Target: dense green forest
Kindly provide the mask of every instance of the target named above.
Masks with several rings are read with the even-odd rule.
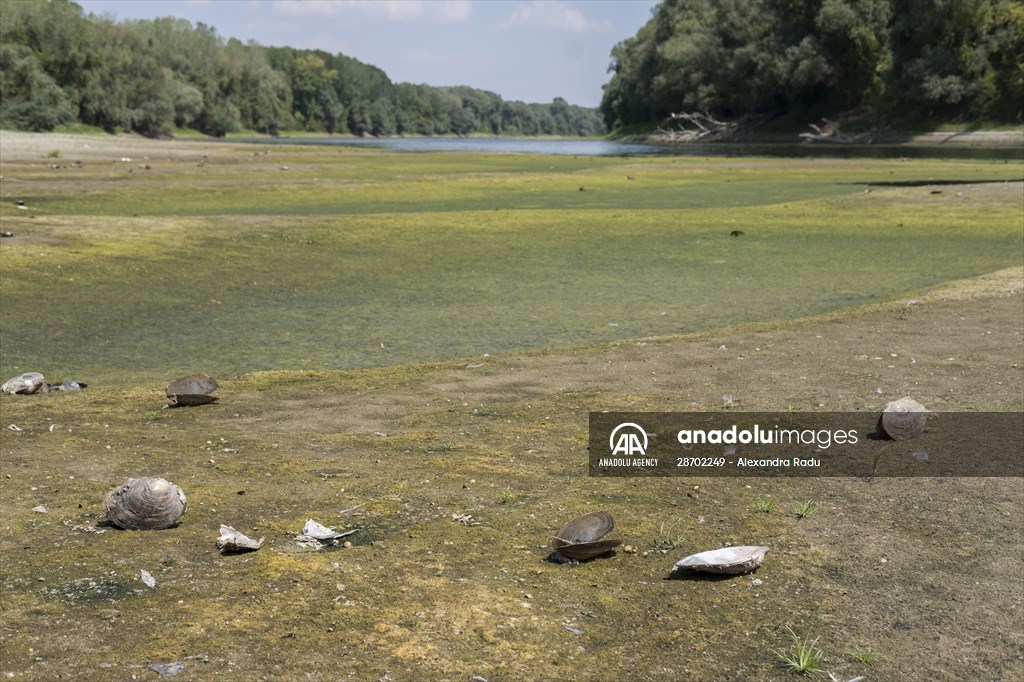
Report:
[[[65,0],[6,0],[0,4],[0,127],[41,131],[76,122],[109,130],[129,130],[152,136],[171,135],[176,128],[192,128],[217,137],[239,129],[271,134],[292,130],[377,135],[411,134],[592,135],[605,131],[598,111],[569,104],[560,97],[548,105],[504,100],[496,93],[465,87],[440,87],[392,82],[383,70],[340,54],[258,45],[220,37],[213,27],[173,18],[119,22],[85,13],[79,5]]]
[[[700,112],[727,118],[751,115],[792,115],[797,118],[858,114],[870,119],[927,122],[957,121],[1021,122],[1024,103],[1024,3],[1019,0],[662,0],[638,34],[612,49],[612,78],[605,86],[601,109],[608,127],[659,121],[676,112]]]

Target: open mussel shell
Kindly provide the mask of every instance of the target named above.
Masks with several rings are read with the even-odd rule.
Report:
[[[587,560],[602,555],[620,544],[621,540],[604,539],[614,529],[614,521],[608,512],[600,511],[586,514],[575,519],[564,525],[557,533],[553,539],[553,545],[556,551],[564,557],[579,561]]]
[[[182,490],[176,485],[162,478],[143,477],[130,479],[107,494],[104,505],[106,515],[109,521],[120,528],[142,530],[154,530],[165,529],[175,525],[186,512],[186,498]]]
[[[687,571],[734,575],[751,572],[760,566],[769,550],[768,546],[737,546],[702,552],[685,557],[675,564],[674,571],[683,572]]]
[[[878,428],[894,440],[905,440],[917,437],[923,432],[927,416],[927,411],[925,407],[910,397],[906,397],[890,402],[884,407],[879,419]]]
[[[171,382],[166,389],[166,394],[173,404],[181,406],[193,406],[216,402],[218,398],[210,394],[218,388],[217,381],[204,374],[195,374],[181,377]]]
[[[225,553],[254,551],[260,549],[265,539],[255,540],[247,536],[230,526],[224,525],[220,525],[220,535],[216,542],[218,549]]]
[[[35,372],[27,372],[6,381],[0,387],[0,392],[4,393],[29,395],[37,392],[44,386],[44,377],[41,373]]]

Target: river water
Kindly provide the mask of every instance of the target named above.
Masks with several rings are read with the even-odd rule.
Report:
[[[253,142],[298,145],[337,146],[377,149],[401,152],[431,152],[510,153],[586,156],[742,156],[864,158],[959,158],[1021,160],[1024,152],[1020,146],[971,145],[961,144],[957,145],[833,144],[820,143],[790,144],[734,144],[726,143],[671,145],[590,139],[518,138],[508,137],[383,137],[379,138],[337,137],[284,137],[261,138]]]

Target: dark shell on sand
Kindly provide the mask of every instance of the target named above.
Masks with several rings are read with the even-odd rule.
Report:
[[[606,553],[620,544],[621,540],[603,539],[614,529],[614,522],[611,516],[606,512],[601,511],[588,513],[573,520],[563,526],[553,539],[553,545],[559,554],[569,559],[580,561],[591,559]]]
[[[209,394],[215,391],[218,387],[217,382],[205,374],[195,374],[176,379],[169,384],[166,390],[166,394],[171,400],[173,404],[180,406],[194,406],[216,402],[218,398]]]

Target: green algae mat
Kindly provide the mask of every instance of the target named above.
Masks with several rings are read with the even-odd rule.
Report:
[[[102,138],[63,138],[21,153],[22,136],[7,133],[0,219],[15,236],[0,243],[0,375],[39,370],[47,375],[125,383],[196,371],[228,377],[251,371],[346,369],[701,331],[739,323],[797,318],[888,298],[913,289],[1018,264],[1024,247],[1019,185],[1008,193],[1005,181],[1020,181],[1022,165],[996,161],[554,157],[525,155],[405,154],[334,148],[138,142],[122,150]]]

